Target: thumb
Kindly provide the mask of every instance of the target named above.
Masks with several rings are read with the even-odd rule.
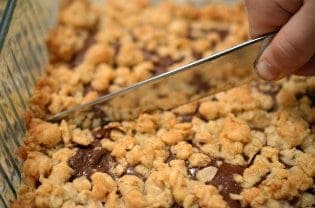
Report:
[[[315,43],[314,39],[315,35],[315,1],[311,0],[305,0],[304,4],[296,14],[290,19],[286,25],[284,25],[261,56],[256,66],[257,72],[263,79],[270,80],[275,80],[296,72],[311,59],[315,52]]]
[[[315,55],[314,55],[307,64],[306,64],[299,70],[295,73],[296,75],[309,76],[314,76],[315,74]]]

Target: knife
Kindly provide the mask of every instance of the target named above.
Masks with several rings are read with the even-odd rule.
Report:
[[[247,41],[228,49],[222,51],[167,72],[161,74],[109,94],[100,97],[90,102],[75,106],[62,112],[47,117],[46,120],[54,122],[69,117],[74,117],[80,113],[90,113],[97,114],[102,110],[102,116],[106,116],[107,121],[113,121],[128,120],[136,118],[141,113],[150,112],[156,110],[168,110],[181,105],[186,104],[219,92],[248,83],[250,81],[257,78],[254,68],[255,62],[272,39],[273,34],[269,34],[258,38]]]

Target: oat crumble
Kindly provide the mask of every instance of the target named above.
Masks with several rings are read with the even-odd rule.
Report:
[[[103,95],[169,70],[175,67],[244,41],[248,38],[246,16],[242,5],[210,5],[198,8],[190,5],[165,2],[153,6],[146,0],[109,0],[104,4],[96,6],[85,0],[63,1],[57,25],[47,38],[50,60],[46,75],[38,81],[26,119],[28,131],[23,145],[20,149],[20,155],[23,160],[23,184],[20,189],[18,199],[11,204],[13,208],[40,207],[84,208],[155,207],[214,208],[243,207],[264,208],[297,207],[310,208],[315,206],[314,178],[315,174],[315,78],[290,77],[275,83],[256,81],[168,111],[147,113],[132,121],[109,122],[101,108],[96,107],[87,115],[54,123],[41,120],[45,115],[59,112],[77,104],[87,102]]]

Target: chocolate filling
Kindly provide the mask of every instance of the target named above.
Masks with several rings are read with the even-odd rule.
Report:
[[[203,56],[201,55],[203,54],[196,51],[192,51],[192,56],[197,60],[202,58]]]
[[[165,163],[169,163],[168,164],[173,160],[176,160],[176,155],[174,154],[170,151],[169,152],[169,156],[166,158]]]
[[[184,57],[180,58],[174,60],[173,58],[168,55],[166,56],[160,56],[154,51],[143,50],[143,55],[145,60],[151,61],[154,65],[154,71],[153,76],[154,76],[167,72],[169,67],[173,65],[182,61],[183,61]]]
[[[113,129],[104,127],[94,131],[93,134],[96,139],[92,144],[87,147],[83,147],[79,146],[79,148],[76,153],[68,162],[69,166],[73,169],[73,173],[70,181],[78,177],[83,176],[90,178],[91,175],[97,171],[106,173],[114,177],[110,171],[117,163],[107,150],[100,148],[100,139],[106,137],[110,137],[110,131]],[[234,174],[242,174],[246,167],[244,166],[234,165],[226,163],[220,160],[213,160],[210,165],[218,168],[217,173],[211,181],[207,183],[217,187],[220,193],[223,197],[230,207],[236,208],[240,208],[241,206],[240,202],[236,200],[231,199],[229,194],[240,194],[242,190],[241,186],[237,183],[235,181],[233,177]],[[189,167],[189,164],[186,160],[187,173],[192,180],[196,180],[196,173],[201,169],[194,167]],[[146,180],[146,177],[134,170],[134,167],[128,167],[124,174],[129,175],[133,175],[139,177],[142,181]],[[171,161],[176,159],[176,155],[175,155],[170,152],[168,157],[164,162],[169,163]],[[177,207],[176,203],[174,206]]]
[[[114,59],[113,68],[117,68],[118,66],[117,59],[121,46],[120,42],[118,40],[116,41],[112,44],[112,46],[114,50],[114,57],[115,57]]]
[[[84,58],[85,55],[87,51],[96,41],[94,36],[95,30],[88,35],[88,36],[84,43],[83,47],[76,53],[75,54],[70,62],[70,68],[74,68],[83,62]]]
[[[192,167],[187,169],[188,174],[191,179],[196,180],[196,173],[201,169]]]
[[[218,189],[224,200],[228,203],[229,207],[237,208],[241,208],[241,204],[239,201],[231,199],[230,195],[228,194],[240,194],[242,190],[242,188],[234,179],[233,175],[236,174],[242,175],[244,170],[248,167],[246,166],[234,165],[226,163],[222,161],[217,159],[218,160],[213,160],[209,166],[214,166],[218,168],[218,170],[216,174],[213,179],[209,182],[206,184],[210,184],[214,186]],[[187,173],[192,180],[196,180],[196,176],[197,172],[202,168],[193,167],[189,167],[189,165],[188,161],[186,161]],[[171,160],[175,160],[176,159],[176,155],[169,153],[169,157],[168,157],[165,162],[169,164]]]
[[[134,167],[128,167],[125,172],[124,174],[127,175],[131,175],[135,176],[139,178],[143,181],[147,180],[146,179],[146,177],[142,175],[136,171],[135,171]]]
[[[168,71],[167,69],[174,64],[179,62],[183,59],[174,60],[169,56],[164,56],[166,57],[161,57],[160,56],[159,61],[158,61],[153,64],[155,65],[154,76],[157,75],[164,73]]]
[[[109,128],[104,127],[100,128],[92,132],[93,135],[95,139],[97,139],[110,138],[110,134],[112,129],[110,128]]]
[[[282,86],[269,82],[257,81],[253,83],[253,87],[255,87],[258,91],[262,93],[270,96],[274,98],[275,98],[278,92],[280,91],[281,87]]]
[[[100,119],[100,126],[102,126],[106,125],[111,121],[108,118],[108,117],[104,111],[98,106],[93,106],[91,111],[93,112],[93,118],[96,119]]]
[[[261,177],[259,181],[257,181],[254,185],[254,187],[258,187],[262,182],[266,180],[267,177],[270,172],[267,173],[267,174]]]
[[[157,60],[157,53],[154,51],[144,49],[142,50],[144,58],[144,59],[149,61],[156,62]]]
[[[315,195],[315,188],[310,188],[306,190],[306,192],[311,194]]]
[[[209,33],[213,32],[218,34],[221,40],[222,41],[226,39],[229,34],[229,30],[225,29],[212,28],[208,30],[203,30],[206,32],[204,33]]]
[[[193,118],[194,115],[182,115],[180,116],[179,117],[180,121],[183,122],[191,122]]]
[[[315,104],[315,89],[311,89],[309,87],[306,91],[306,94],[312,102],[312,106],[314,106]]]
[[[295,96],[297,97],[295,98],[300,99],[304,96],[306,96],[310,99],[311,103],[311,107],[314,107],[315,105],[315,89],[306,88],[308,89],[306,90],[305,94],[299,94]]]
[[[255,88],[260,92],[267,95],[271,96],[273,100],[273,105],[271,109],[269,109],[269,112],[274,112],[278,109],[278,105],[276,100],[276,96],[280,90],[281,88],[281,86],[270,82],[257,81],[255,82],[251,85]]]
[[[109,126],[104,126],[94,130],[93,129],[92,134],[95,139],[93,143],[88,146],[83,146],[77,145],[78,149],[76,153],[73,157],[69,159],[68,164],[73,170],[73,173],[70,180],[71,181],[76,178],[82,176],[86,176],[89,178],[93,173],[98,172],[103,172],[108,174],[114,177],[110,170],[117,165],[115,158],[111,156],[110,152],[102,148],[100,140],[105,138],[107,139],[111,139],[111,131],[115,129],[116,130],[123,131],[117,127]],[[106,117],[102,110],[97,107],[93,108],[95,114],[93,118],[100,118],[102,119]]]
[[[293,167],[293,166],[289,164],[284,162],[284,161],[280,159],[280,162],[284,165],[286,169],[289,169]]]
[[[260,131],[260,132],[264,132],[265,128],[254,126],[250,125],[251,130]]]
[[[172,206],[172,208],[183,208],[183,206],[175,202]]]
[[[208,122],[208,119],[203,115],[198,112],[196,115],[196,117],[197,117],[203,121],[206,122]]]
[[[186,122],[190,122],[192,121],[194,116],[196,116],[197,113],[200,105],[201,104],[197,103],[197,107],[196,107],[194,112],[186,113],[188,114],[179,115],[179,114],[175,112],[176,115],[179,121],[180,122],[184,123]]]
[[[300,197],[296,196],[294,197],[288,201],[290,205],[294,206],[295,205],[299,202],[299,198]]]
[[[218,189],[224,200],[228,203],[229,207],[237,208],[241,208],[241,205],[239,201],[231,199],[229,193],[236,194],[240,194],[242,190],[242,187],[237,183],[235,181],[233,177],[233,174],[242,174],[246,166],[232,165],[224,162],[220,165],[217,164],[218,159],[217,161],[213,161],[209,166],[214,166],[218,168],[218,170],[216,174],[213,179],[209,182],[206,184],[210,184],[214,186]],[[196,175],[200,168],[191,167],[193,168],[187,168],[188,175],[189,175],[191,179],[196,180]]]
[[[110,174],[108,175],[113,175],[110,173],[110,169],[115,166],[116,162],[115,159],[109,154],[111,153],[106,150],[100,147],[100,143],[97,139],[96,142],[92,143],[90,146],[86,147],[79,147],[79,148],[76,153],[73,157],[69,159],[68,164],[73,170],[73,173],[70,179],[70,181],[74,180],[76,178],[83,176],[90,178],[91,175],[96,172],[104,172]]]
[[[84,84],[83,87],[83,96],[87,95],[90,91],[94,91],[93,87],[90,85],[90,83],[86,84]]]
[[[125,132],[121,129],[117,127],[113,126],[106,126],[99,128],[95,130],[94,129],[92,133],[95,139],[101,139],[105,138],[107,139],[111,139],[111,131],[113,130],[117,130],[123,133]]]
[[[247,159],[248,157],[247,162],[248,166],[247,164],[248,167],[252,165],[253,164],[255,160],[257,155],[259,155],[261,151],[256,152],[254,155],[253,155],[251,159],[249,158],[248,158],[249,157],[244,154],[243,155],[246,160],[246,157]]]
[[[237,183],[235,181],[233,177],[234,174],[239,174],[241,175],[246,167],[244,166],[234,165],[223,162],[219,167],[218,165],[218,170],[214,178],[208,183],[215,186],[220,190],[220,193],[223,197],[230,207],[237,208],[241,208],[241,205],[239,201],[231,199],[229,193],[236,194],[240,194],[242,190],[242,187]]]
[[[42,184],[39,180],[38,178],[34,183],[34,186],[36,189],[40,187],[39,186],[43,185]]]
[[[241,206],[240,202],[236,200],[231,199],[229,193],[236,194],[240,194],[242,190],[241,186],[237,183],[235,181],[233,177],[234,174],[242,174],[244,170],[247,167],[243,166],[229,164],[219,160],[215,160],[208,166],[214,166],[218,168],[218,170],[216,174],[213,179],[209,182],[206,184],[210,184],[214,186],[218,189],[220,193],[223,197],[230,207],[236,208],[240,208]],[[193,168],[187,168],[188,174],[192,180],[196,180],[196,175],[200,168],[191,167]],[[220,162],[223,164],[219,165],[218,166],[218,162]]]
[[[200,74],[196,73],[195,73],[192,78],[190,82],[188,83],[191,85],[196,88],[196,93],[204,93],[208,92],[211,87],[211,84],[205,80],[203,78]]]

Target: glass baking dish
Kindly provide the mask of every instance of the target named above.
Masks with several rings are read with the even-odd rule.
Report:
[[[53,26],[56,19],[58,4],[58,0],[0,0],[0,16],[1,20],[0,25],[0,207],[9,207],[12,199],[16,198],[18,188],[21,182],[21,161],[18,157],[18,148],[22,142],[26,129],[24,123],[24,114],[27,108],[28,101],[31,96],[36,80],[44,71],[44,67],[48,61],[47,53],[44,39],[48,30]],[[220,2],[231,3],[236,0],[177,0],[178,3],[189,2],[199,6],[206,4]],[[153,4],[159,1],[152,0]],[[101,0],[94,0],[98,2]]]
[[[0,14],[1,18],[0,29],[0,48],[1,52],[0,57],[0,207],[9,207],[10,200],[15,198],[17,194],[17,189],[21,181],[21,171],[19,170],[21,162],[17,154],[17,148],[22,142],[23,137],[25,133],[24,118],[24,113],[27,107],[27,102],[30,97],[36,79],[43,71],[44,66],[47,62],[47,54],[44,42],[45,33],[54,22],[56,11],[57,1],[53,0],[19,0],[7,0],[9,1],[0,0]]]

